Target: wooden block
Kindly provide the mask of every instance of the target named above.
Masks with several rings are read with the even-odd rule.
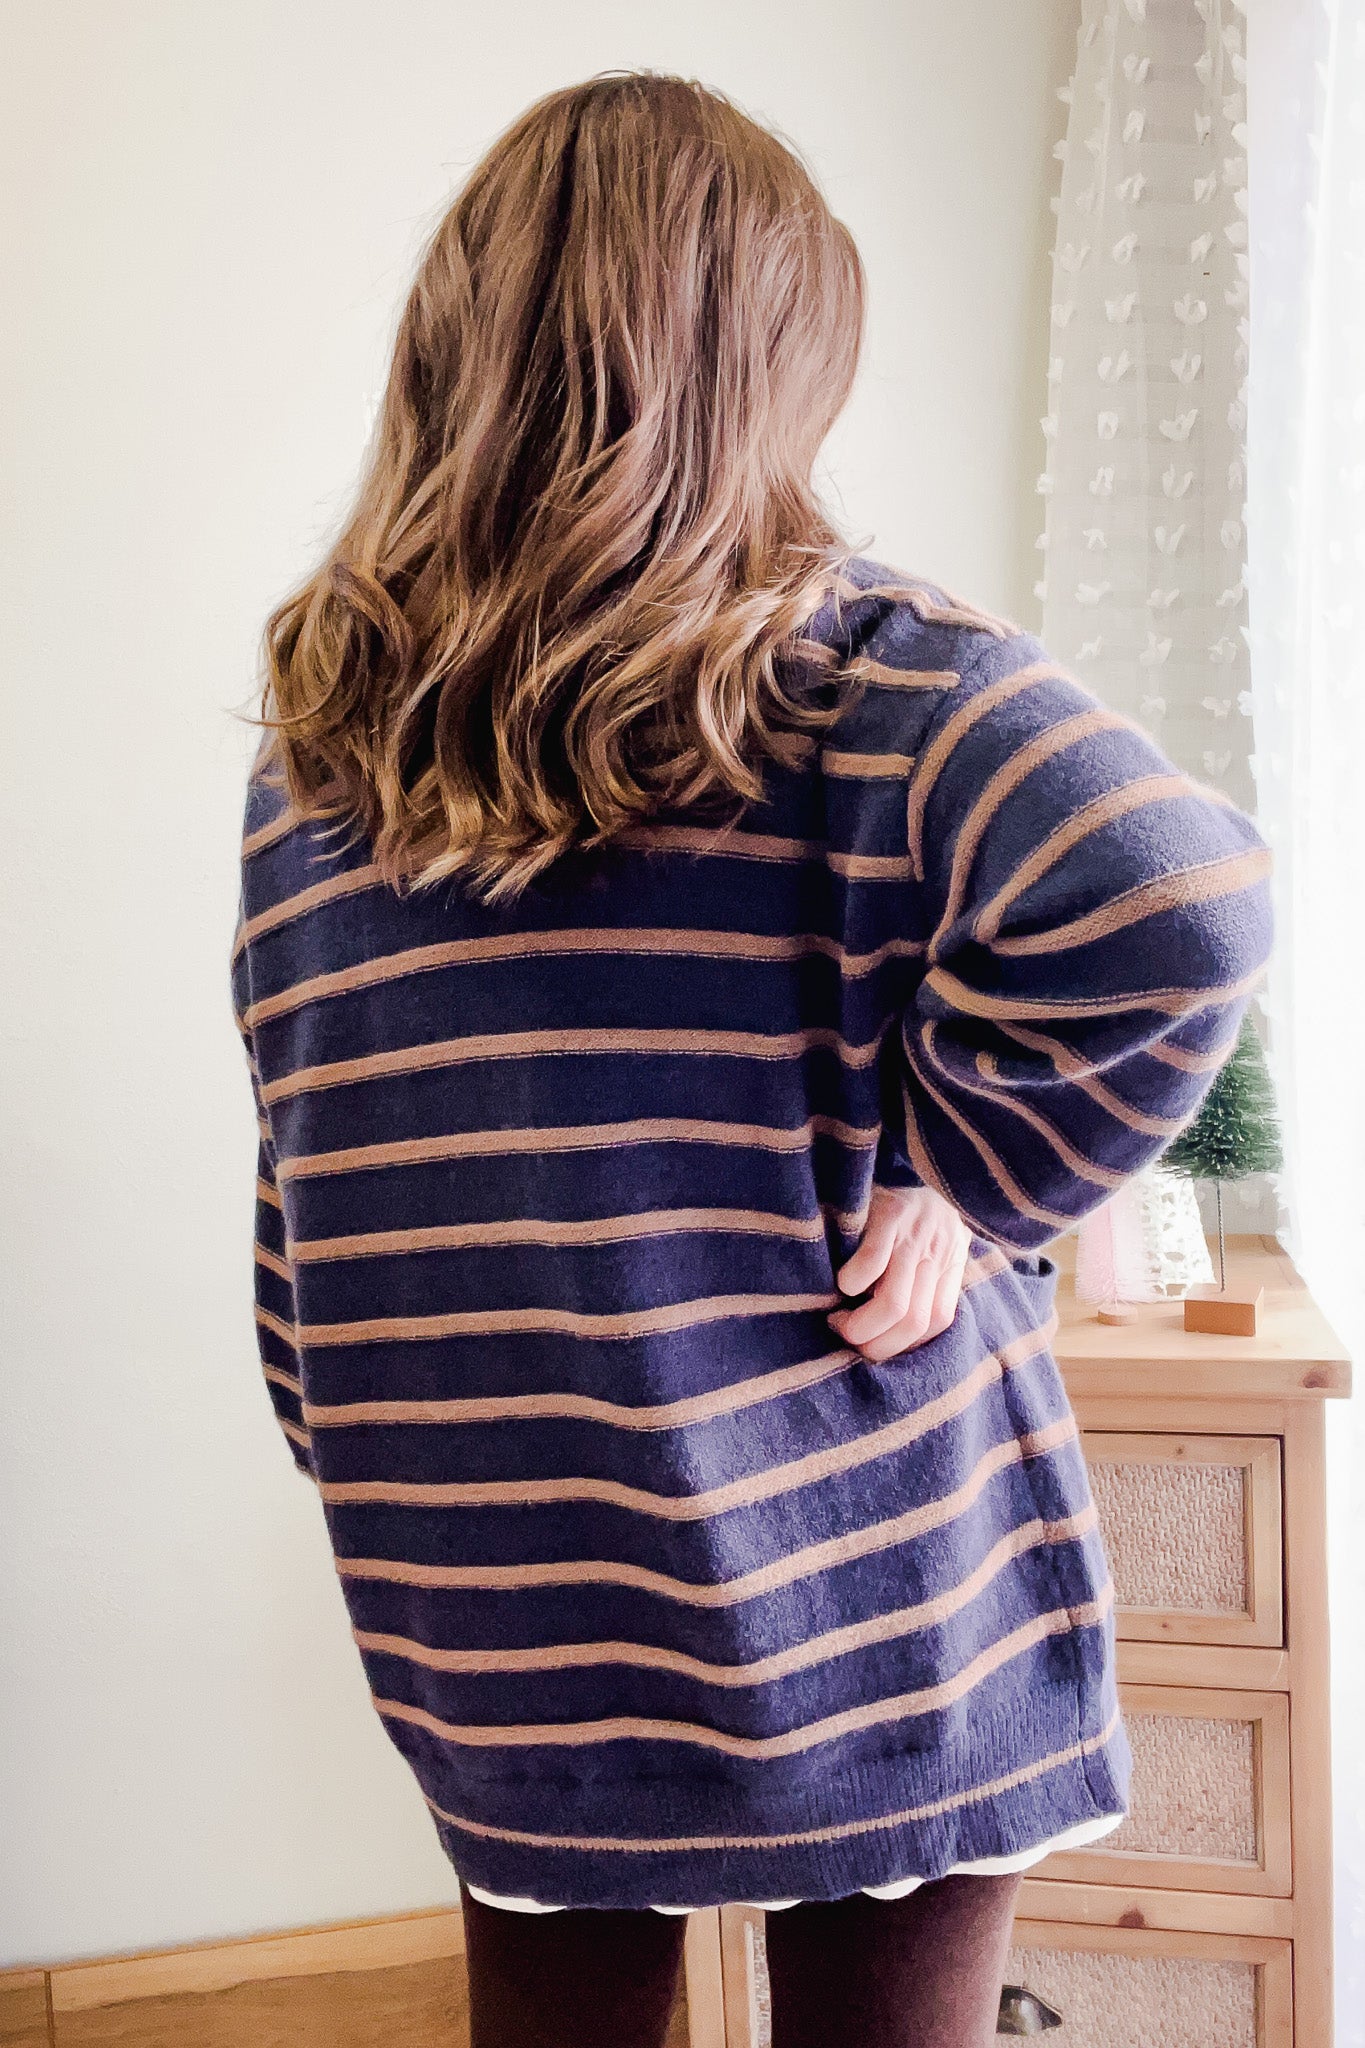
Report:
[[[1139,1316],[1137,1306],[1111,1299],[1098,1306],[1096,1310],[1096,1318],[1099,1322],[1108,1326],[1127,1326],[1138,1322]]]
[[[1221,1292],[1213,1287],[1194,1288],[1184,1298],[1184,1327],[1188,1331],[1230,1336],[1255,1337],[1258,1329],[1258,1314],[1263,1301],[1264,1289],[1259,1286],[1249,1290]]]

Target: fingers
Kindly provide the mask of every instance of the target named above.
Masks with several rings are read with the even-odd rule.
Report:
[[[902,1224],[899,1214],[888,1206],[874,1205],[866,1224],[858,1247],[838,1271],[837,1280],[842,1291],[851,1295],[859,1293],[880,1280],[887,1269],[896,1248]]]
[[[854,1310],[832,1312],[829,1319],[837,1334],[874,1364],[929,1341],[952,1327],[960,1300],[964,1261],[942,1271],[924,1261],[920,1263],[904,1312],[897,1313],[893,1300],[889,1307],[883,1303],[883,1287],[879,1286],[870,1299]]]
[[[936,1286],[925,1339],[941,1333],[950,1327],[955,1318],[960,1298],[968,1248],[964,1245],[961,1256],[941,1272]]]
[[[925,1257],[911,1242],[895,1245],[881,1277],[876,1281],[870,1298],[851,1309],[833,1311],[831,1316],[845,1340],[862,1348],[882,1342],[888,1334],[917,1315],[920,1321],[927,1319],[939,1270],[937,1262]]]
[[[836,1334],[876,1363],[944,1333],[956,1317],[971,1237],[955,1216],[953,1230],[925,1229],[924,1207],[887,1205],[880,1213],[874,1210],[859,1248],[838,1272],[839,1286],[851,1294],[872,1287],[870,1298],[853,1308],[832,1310],[828,1319]]]

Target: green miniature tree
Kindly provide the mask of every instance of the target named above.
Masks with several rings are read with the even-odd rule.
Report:
[[[1244,1015],[1238,1039],[1192,1122],[1164,1150],[1161,1162],[1196,1179],[1213,1180],[1216,1190],[1219,1245],[1219,1291],[1227,1288],[1222,1185],[1257,1173],[1276,1171],[1284,1164],[1272,1084],[1259,1037],[1249,1015]]]

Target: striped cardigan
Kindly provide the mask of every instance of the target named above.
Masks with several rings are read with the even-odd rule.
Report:
[[[1266,848],[1250,820],[1071,679],[1031,636],[860,557],[810,626],[799,675],[830,702],[832,649],[867,685],[797,768],[765,768],[765,799],[725,827],[662,814],[605,849],[569,854],[512,907],[482,907],[455,885],[398,895],[376,879],[365,843],[295,817],[257,767],[249,785],[232,987],[259,1116],[255,1317],[268,1392],[296,1463],[316,1484],[372,1700],[461,1876],[493,1892],[574,1906],[831,1896],[1022,1849],[1126,1804],[1131,1756],[1115,1690],[1112,1587],[1074,1420],[1053,1356],[1055,1267],[1042,1248],[1155,1156],[1196,1110],[1229,1048],[1270,946]],[[856,1245],[874,1180],[939,1189],[974,1234],[958,1316],[943,1335],[876,1365],[834,1339],[835,1271]]]

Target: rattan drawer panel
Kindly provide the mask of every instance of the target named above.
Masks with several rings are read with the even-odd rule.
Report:
[[[1007,1962],[1005,1983],[1024,1986],[1063,2016],[1061,2025],[1045,2035],[1056,2048],[1237,2048],[1291,2048],[1290,1944],[1270,1939],[1019,1922]]]
[[[1289,1896],[1291,1892],[1288,1702],[1283,1694],[1153,1685],[1122,1685],[1120,1694],[1134,1759],[1130,1814],[1117,1830],[1092,1848],[1055,1855],[1036,1867],[1040,1876],[1093,1882]]]
[[[1101,1528],[1115,1584],[1117,1633],[1119,1638],[1222,1645],[1280,1645],[1283,1638],[1280,1442],[1274,1437],[1088,1431],[1083,1438]]]

